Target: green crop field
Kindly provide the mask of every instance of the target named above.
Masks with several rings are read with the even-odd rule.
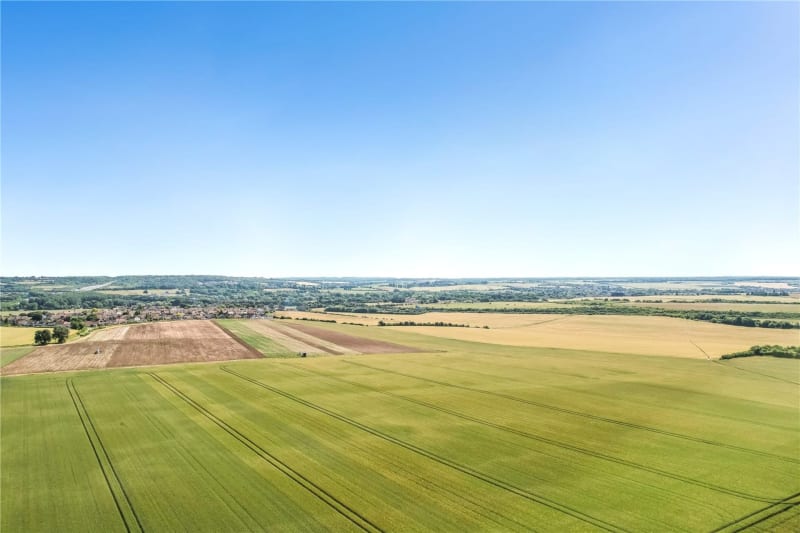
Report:
[[[232,334],[244,341],[248,344],[253,347],[266,357],[296,357],[295,353],[271,339],[262,335],[248,327],[244,321],[238,320],[221,319],[216,321],[216,323]]]
[[[381,328],[319,324],[323,328],[419,347],[427,353],[254,360],[0,378],[2,389],[2,465],[0,530],[4,531],[211,531],[280,530],[455,531],[481,530],[736,531],[796,531],[800,526],[800,422],[798,411],[800,361],[763,358],[715,361],[482,344]],[[273,349],[252,332],[230,329],[265,352]]]
[[[4,347],[0,346],[0,368],[26,355],[36,348],[33,346]]]

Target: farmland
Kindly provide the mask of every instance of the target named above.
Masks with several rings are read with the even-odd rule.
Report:
[[[96,530],[370,530],[668,530],[734,530],[752,523],[764,530],[793,530],[800,524],[797,398],[798,360],[741,360],[726,362],[586,351],[490,345],[424,335],[408,329],[301,323],[309,335],[350,346],[351,338],[362,337],[364,347],[387,342],[417,349],[417,353],[267,359],[87,372],[2,377],[2,530],[7,531]],[[223,325],[253,342],[273,331],[237,321]]]
[[[106,288],[95,291],[102,294],[116,295],[120,296],[143,295],[151,294],[156,296],[160,296],[172,294],[181,294],[179,290],[173,289],[123,289]]]
[[[685,311],[689,310],[726,311],[732,311],[746,315],[753,312],[762,313],[800,313],[800,303],[797,299],[786,297],[784,301],[767,298],[762,303],[757,300],[742,302],[741,297],[727,299],[717,298],[711,301],[695,298],[676,299],[668,298],[636,299],[632,301],[615,299],[608,299],[603,302],[608,305],[621,305]],[[523,309],[555,309],[562,308],[567,304],[584,304],[592,300],[579,299],[577,300],[567,300],[543,302],[482,302],[431,304],[425,307],[464,309],[470,309],[478,311],[489,311]]]
[[[266,357],[279,357],[294,356],[298,353],[310,355],[332,355],[374,353],[409,353],[418,351],[416,348],[344,333],[316,326],[285,321],[259,320],[221,320],[217,322],[224,328],[258,350]]]
[[[0,349],[0,367],[7,365],[31,352],[35,348],[32,346],[19,346],[15,347],[8,347]]]
[[[99,330],[89,336],[67,344],[40,347],[3,367],[1,372],[5,375],[85,369],[91,369],[185,362],[199,362],[251,358],[259,357],[258,353],[244,344],[233,339],[210,321],[185,321],[123,326]]]
[[[746,328],[665,317],[638,316],[566,315],[503,313],[482,313],[434,312],[411,316],[395,315],[284,312],[281,316],[321,320],[334,319],[338,322],[350,322],[373,325],[382,320],[388,324],[410,319],[419,322],[444,322],[475,326],[470,328],[419,326],[404,327],[403,329],[426,335],[492,344],[589,350],[647,355],[660,355],[701,358],[714,357],[748,348],[756,344],[773,344],[792,345],[798,343],[798,332],[794,330],[774,330],[758,328]],[[320,323],[319,327],[325,327],[329,324]]]
[[[590,316],[536,315],[540,321],[521,326],[501,329],[484,329],[417,327],[411,328],[419,333],[480,342],[521,346],[542,346],[573,349],[596,349],[623,353],[691,357],[716,357],[763,342],[769,344],[796,344],[798,339],[797,330],[773,330],[765,334],[760,330],[662,317]]]
[[[800,313],[800,303],[733,303],[711,302],[635,302],[627,305],[684,311],[687,310],[720,311],[725,312],[732,311],[746,315],[753,312],[759,313]]]
[[[640,296],[636,297],[633,301],[647,301],[682,302],[705,302],[728,301],[735,302],[744,301],[756,303],[800,303],[800,293],[795,292],[785,296],[773,295],[716,294],[668,295],[662,295]],[[609,300],[629,299],[625,297],[610,297]],[[587,298],[580,298],[574,300],[584,300]]]
[[[289,308],[355,312],[373,308],[385,311],[407,306],[462,307],[528,307],[549,303],[562,303],[581,298],[621,298],[642,300],[651,298],[663,301],[678,299],[702,299],[777,302],[799,302],[800,284],[796,278],[593,278],[589,279],[561,278],[428,279],[364,278],[293,278],[280,279],[214,276],[149,276],[85,277],[22,278],[0,277],[3,293],[0,297],[0,312],[15,312],[81,309],[114,309],[132,312],[141,307],[193,309],[214,306],[265,308],[271,311]]]
[[[0,347],[7,347],[29,345],[33,345],[35,331],[42,329],[48,329],[50,328],[18,327],[0,327]],[[70,338],[74,338],[78,333],[74,330],[70,330]]]

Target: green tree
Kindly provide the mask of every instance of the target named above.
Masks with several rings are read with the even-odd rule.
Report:
[[[52,336],[56,342],[60,344],[65,343],[69,335],[69,328],[62,325],[54,326]]]
[[[85,326],[85,322],[82,318],[78,317],[71,317],[70,320],[70,327],[71,329],[80,330],[84,328]]]
[[[50,330],[37,330],[34,335],[34,340],[36,345],[46,345],[51,341],[52,337]]]

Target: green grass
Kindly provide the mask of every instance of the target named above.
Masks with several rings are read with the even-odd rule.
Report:
[[[228,319],[214,320],[219,325],[257,350],[266,357],[296,357],[296,354],[292,352],[272,339],[264,336],[248,327],[246,321]]]
[[[710,530],[728,524],[728,531],[755,523],[755,530],[792,531],[798,522],[797,494],[800,489],[800,422],[797,415],[797,377],[800,361],[763,359],[730,363],[564,350],[520,348],[446,340],[389,329],[320,324],[324,327],[440,351],[406,355],[346,356],[207,364],[2,378],[3,434],[0,529],[7,531],[147,530],[238,531],[252,529],[287,530],[588,530]]]
[[[35,347],[33,346],[23,346],[21,347],[0,347],[0,368],[30,353]]]

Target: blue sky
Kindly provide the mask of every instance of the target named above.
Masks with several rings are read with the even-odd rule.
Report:
[[[150,274],[218,274],[278,276],[574,276],[797,275],[800,264],[800,85],[800,6],[796,3],[327,3],[2,3],[2,275]]]

